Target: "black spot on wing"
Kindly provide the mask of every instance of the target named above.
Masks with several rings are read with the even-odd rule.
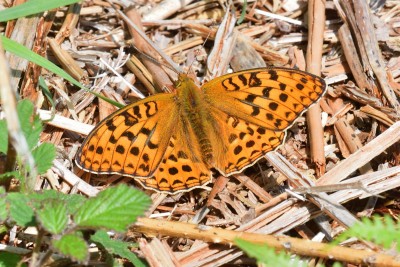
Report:
[[[241,82],[242,82],[243,86],[247,86],[247,82],[248,82],[246,78],[243,74],[239,74],[238,77]]]
[[[100,146],[98,146],[96,150],[97,155],[98,154],[102,154],[103,152],[103,148]]]
[[[133,147],[130,149],[130,153],[135,156],[138,156],[140,151],[139,152],[139,148],[137,147]]]
[[[304,85],[299,83],[297,83],[296,86],[297,89],[302,90],[304,89]]]
[[[260,86],[262,83],[262,82],[257,76],[257,74],[260,72],[252,72],[250,75],[249,81],[249,85],[252,87]]]
[[[279,99],[283,102],[286,102],[288,98],[288,95],[284,93],[282,93],[279,95]]]
[[[114,135],[111,135],[110,139],[109,137],[109,142],[113,144],[116,144],[118,140],[119,139],[116,139]]]
[[[142,118],[140,111],[140,107],[138,106],[134,106],[133,108],[133,112],[136,117],[140,119]]]
[[[237,155],[242,151],[242,147],[239,145],[237,146],[236,146],[234,150],[234,154]]]
[[[168,169],[169,174],[171,175],[175,175],[179,172],[177,168],[173,167],[172,167]]]
[[[114,125],[112,120],[108,120],[106,123],[106,125],[109,131],[114,131],[116,128],[116,126]]]
[[[272,102],[268,104],[269,108],[270,109],[273,111],[276,111],[279,105],[277,103],[273,102]]]
[[[124,154],[125,153],[125,149],[122,145],[118,145],[116,148],[116,152],[120,154]]]
[[[274,70],[269,70],[270,78],[268,79],[272,80],[277,81],[279,77],[276,71]]]

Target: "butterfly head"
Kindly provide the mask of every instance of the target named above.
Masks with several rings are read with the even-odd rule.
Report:
[[[178,79],[177,79],[174,84],[175,88],[179,89],[190,84],[194,84],[193,79],[192,79],[186,74],[181,73],[178,75]]]

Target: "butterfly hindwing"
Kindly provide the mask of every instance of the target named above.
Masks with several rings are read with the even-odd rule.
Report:
[[[214,159],[213,167],[214,167],[226,176],[239,172],[245,168],[254,164],[257,160],[268,152],[274,150],[285,141],[285,131],[273,131],[258,125],[251,123],[232,115],[225,113],[220,110],[215,109],[212,112],[214,118],[218,118],[218,124],[221,127],[216,131],[210,133],[210,140],[217,140],[217,142],[211,141],[214,155]]]
[[[211,181],[211,173],[208,167],[200,160],[193,159],[191,153],[186,145],[176,139],[176,137],[172,137],[171,139],[164,157],[158,168],[151,178],[139,179],[138,180],[144,187],[170,193],[180,191],[186,191],[186,190],[204,185]]]

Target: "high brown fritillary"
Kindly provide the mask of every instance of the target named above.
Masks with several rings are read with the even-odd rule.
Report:
[[[78,166],[87,171],[99,174],[119,174],[137,179],[144,187],[159,191],[173,193],[189,190],[207,184],[211,179],[211,168],[215,168],[225,176],[235,174],[252,165],[266,153],[275,149],[284,142],[286,131],[300,115],[321,98],[327,88],[322,78],[298,70],[281,68],[261,68],[237,72],[216,78],[199,88],[186,74],[180,74],[176,86],[176,92],[169,94],[165,93],[154,95],[120,109],[99,123],[82,144],[76,159]]]

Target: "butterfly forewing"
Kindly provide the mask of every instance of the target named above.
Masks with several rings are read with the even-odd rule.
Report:
[[[160,94],[127,106],[114,113],[101,122],[89,135],[85,140],[81,147],[76,160],[78,166],[88,171],[96,173],[115,173],[137,177],[149,177],[156,170],[165,153],[166,148],[172,133],[172,129],[178,118],[172,94]]]
[[[271,130],[282,131],[290,127],[296,118],[315,102],[318,101],[325,91],[325,83],[323,79],[308,73],[295,70],[280,68],[275,68],[271,69],[257,69],[238,72],[222,76],[203,85],[202,89],[210,104],[218,108],[231,115],[234,115],[248,121],[262,126]]]

